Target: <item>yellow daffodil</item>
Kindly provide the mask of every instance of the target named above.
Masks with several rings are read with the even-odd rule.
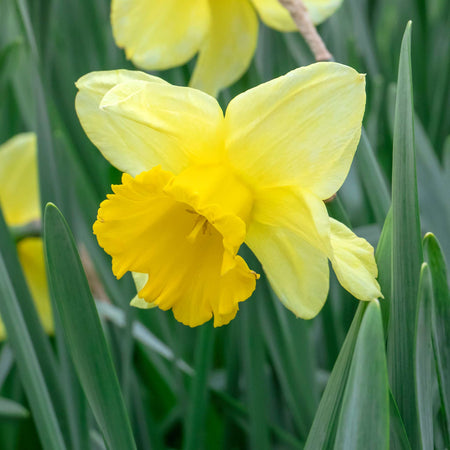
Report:
[[[214,316],[214,326],[226,325],[237,313],[238,303],[248,298],[254,289],[258,276],[237,253],[244,241],[260,260],[267,276],[280,300],[299,317],[310,318],[317,314],[325,302],[329,287],[329,259],[342,286],[362,301],[380,297],[373,248],[344,225],[329,217],[323,201],[339,189],[347,175],[359,140],[365,104],[365,78],[351,68],[335,63],[318,63],[294,71],[241,94],[230,102],[225,115],[213,97],[192,88],[174,86],[147,74],[125,70],[91,73],[78,80],[77,113],[87,135],[113,165],[123,172],[122,184],[113,187],[114,192],[100,206],[94,230],[100,245],[111,255],[113,272],[119,278],[129,271],[134,272],[139,297],[131,303],[141,307],[157,306],[164,310],[172,309],[176,319],[190,326],[200,325]]]
[[[198,57],[191,81],[192,86],[215,96],[219,90],[233,83],[247,70],[256,48],[258,29],[257,12],[265,24],[280,31],[292,31],[297,29],[287,10],[276,0],[192,0],[188,2],[177,0],[112,0],[111,18],[114,37],[118,46],[125,49],[127,58],[132,60],[137,67],[149,70],[160,70],[178,66],[187,62],[198,53]],[[303,0],[313,21],[317,24],[329,17],[339,6],[343,0]]]
[[[24,133],[15,136],[0,146],[0,204],[7,224],[11,227],[20,227],[41,220],[38,181],[36,136],[32,133]],[[46,277],[42,239],[38,237],[26,237],[17,243],[18,256],[27,282],[36,305],[42,324],[48,333],[53,333],[53,323],[47,282]],[[4,339],[5,335],[4,325],[0,321],[0,339]]]

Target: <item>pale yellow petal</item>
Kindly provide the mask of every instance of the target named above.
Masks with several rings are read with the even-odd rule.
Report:
[[[138,293],[146,284],[148,280],[148,274],[144,274],[135,272],[132,272],[132,276],[136,287],[137,293],[135,297],[130,301],[130,305],[140,309],[152,309],[158,305],[148,302],[144,299],[140,298]]]
[[[258,23],[256,14],[248,0],[210,0],[211,16],[210,30],[203,43],[190,84],[214,96],[222,89],[230,85],[241,77],[249,66],[257,45]]]
[[[254,193],[254,205],[252,210],[251,221],[259,223],[263,225],[281,227],[295,234],[315,247],[321,250],[325,253],[329,253],[331,247],[329,242],[330,224],[327,210],[322,200],[305,190],[301,190],[291,187],[277,187],[262,189]]]
[[[332,15],[342,4],[343,0],[304,0],[304,3],[314,24],[320,24]]]
[[[23,271],[40,319],[45,331],[49,334],[53,334],[54,328],[49,292],[46,275],[43,247],[43,241],[39,238],[27,238],[18,242],[17,249],[18,255]],[[0,318],[0,342],[6,338],[6,331],[3,323]]]
[[[284,305],[298,316],[306,319],[314,317],[321,309],[326,299],[329,286],[329,272],[327,255],[329,227],[328,215],[322,201],[307,192],[295,192],[287,187],[263,190],[255,200],[254,210],[245,241],[261,262],[272,287]]]
[[[321,309],[326,300],[329,287],[329,276],[328,259],[324,253],[309,244],[298,236],[287,229],[264,225],[253,222],[249,230],[246,242],[260,261],[273,289],[282,303],[298,317],[309,319],[315,317]]]
[[[157,165],[176,174],[192,164],[214,164],[222,160],[224,156],[224,140],[223,129],[224,121],[222,109],[214,98],[198,90],[186,87],[180,87],[167,84],[163,85],[141,81],[131,81],[118,85],[106,93],[100,105],[101,109],[125,121],[123,127],[127,127],[123,134],[126,140],[131,133],[134,138],[140,137],[145,148],[147,157],[146,170]]]
[[[34,133],[23,133],[12,138],[0,146],[0,203],[6,222],[10,225],[22,225],[40,218],[41,214],[40,208],[38,178],[37,153],[36,137]]]
[[[200,159],[206,162],[215,160],[223,151],[223,113],[214,98],[194,89],[172,86],[158,78],[138,72],[126,71],[113,71],[92,73],[80,79],[77,85],[79,92],[76,99],[76,108],[81,123],[87,135],[109,161],[121,171],[136,175],[157,165],[176,173],[186,167],[191,161]]]
[[[120,70],[92,72],[80,78],[76,83],[78,91],[75,101],[76,112],[83,128],[89,138],[109,162],[120,170],[129,173],[135,174],[145,170],[148,165],[147,149],[139,137],[134,137],[133,133],[127,133],[127,122],[121,118],[106,111],[100,110],[99,105],[105,94],[111,89],[117,85],[128,81],[139,80],[162,84],[166,83],[162,79],[138,71]]]
[[[17,250],[20,262],[22,266],[26,280],[30,289],[33,298],[42,324],[47,333],[53,333],[53,320],[49,292],[46,275],[43,245],[42,239],[38,238],[27,238],[17,243]]]
[[[293,31],[297,29],[288,11],[280,4],[279,0],[252,0],[252,1],[264,23],[269,26],[280,31]],[[310,17],[314,24],[318,24],[322,22],[332,15],[341,4],[343,0],[304,0],[304,4],[308,11]]]
[[[231,163],[240,176],[253,188],[268,186],[295,186],[309,191],[322,199],[329,198],[339,189],[347,175],[359,140],[365,105],[365,77],[349,67],[335,63],[317,63],[293,71],[284,76],[265,83],[238,96],[231,101],[225,114],[226,132],[226,146]]]
[[[278,0],[251,0],[257,11],[261,19],[266,25],[279,31],[293,31],[297,29],[295,24],[286,8],[281,5]]]
[[[370,301],[382,297],[379,285],[376,279],[378,271],[374,256],[374,249],[367,241],[355,235],[351,230],[341,223],[331,218],[330,217],[332,253],[330,257],[334,271],[341,285],[355,297],[361,300]]]
[[[198,50],[209,28],[209,8],[207,0],[191,0],[187,2],[176,0],[112,0],[111,19],[113,32],[117,45],[125,49],[127,58],[132,60],[135,65],[144,69],[155,70],[165,69],[183,64],[190,60]]]

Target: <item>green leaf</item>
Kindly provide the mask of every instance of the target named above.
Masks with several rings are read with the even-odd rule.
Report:
[[[66,448],[42,373],[30,335],[20,308],[18,300],[5,265],[2,253],[0,253],[0,299],[0,313],[7,332],[10,344],[14,352],[22,383],[26,392],[41,441],[45,449],[54,450],[60,450]]]
[[[370,303],[366,309],[357,338],[354,353],[342,403],[338,428],[336,437],[335,448],[349,450],[369,449],[380,450],[389,448],[389,391],[383,328],[379,303],[374,301]]]
[[[305,446],[305,450],[311,450],[333,448],[333,445],[342,401],[358,334],[367,304],[366,302],[360,302],[350,328],[336,362],[327,384],[321,400]]]
[[[394,127],[392,199],[392,288],[388,334],[388,366],[392,392],[396,401],[412,446],[417,448],[418,444],[417,402],[415,397],[414,362],[415,325],[417,308],[418,283],[422,258],[415,161],[414,136],[414,119],[412,91],[411,58],[411,22],[406,28],[402,43],[398,77]]]
[[[392,286],[392,207],[386,217],[378,244],[376,249],[375,256],[378,268],[378,279],[384,299],[380,300],[380,305],[382,313],[384,327],[385,333],[387,330],[389,319],[390,301],[392,294],[391,292]]]
[[[255,450],[267,450],[271,448],[271,442],[269,437],[268,416],[268,385],[264,371],[265,359],[263,341],[258,326],[259,322],[256,319],[258,316],[255,309],[258,305],[258,300],[263,300],[263,291],[264,286],[259,282],[251,300],[245,303],[241,308],[240,317],[242,348],[242,364],[244,373],[249,417],[249,443],[248,448]]]
[[[450,346],[448,329],[450,322],[450,293],[448,285],[446,263],[438,241],[430,232],[425,236],[424,243],[424,247],[426,251],[426,257],[431,271],[433,290],[432,329],[432,337],[441,401],[446,427],[446,432],[447,446],[450,446],[450,387],[449,383],[450,377]]]
[[[418,312],[416,326],[415,361],[416,389],[418,408],[419,422],[420,426],[419,431],[423,449],[430,449],[434,448],[433,435],[433,397],[434,389],[433,356],[431,332],[432,289],[430,271],[427,264],[423,262],[419,282],[418,305]]]
[[[29,417],[29,411],[25,407],[18,403],[12,400],[0,396],[0,419],[24,419]]]
[[[207,323],[202,326],[198,337],[199,341],[196,347],[196,356],[195,371],[190,389],[190,398],[189,405],[185,421],[185,428],[186,436],[183,447],[184,450],[198,450],[204,447],[205,424],[205,420],[208,403],[209,386],[208,385],[208,375],[212,365],[213,350],[214,342],[214,331],[212,323]]]
[[[415,118],[415,134],[417,153],[417,169],[418,191],[421,213],[422,228],[434,234],[439,240],[446,258],[450,258],[450,203],[448,199],[449,185],[446,183],[444,171],[423,126],[417,116]]]
[[[364,186],[377,221],[380,225],[384,222],[390,207],[391,200],[386,180],[376,159],[366,133],[364,129],[362,129],[361,139],[358,148],[355,159],[361,176],[361,180]]]
[[[39,318],[34,302],[32,298],[20,264],[12,237],[10,235],[2,213],[0,208],[0,247],[5,264],[8,269],[8,273],[28,332],[30,336],[37,359],[46,383],[47,388],[51,387],[52,395],[52,399],[57,417],[60,422],[60,426],[64,436],[66,432],[66,406],[64,403],[62,386],[58,370],[58,366],[48,337],[45,333]]]
[[[71,233],[65,220],[57,208],[49,203],[45,210],[44,229],[45,253],[50,287],[65,334],[67,342],[79,379],[95,417],[110,449],[135,449],[136,447],[114,367],[101,325]]]
[[[258,282],[264,285],[263,296],[258,306],[258,313],[267,348],[274,370],[277,375],[286,405],[289,409],[293,421],[300,436],[305,439],[312,423],[318,404],[319,393],[315,377],[315,361],[311,353],[312,343],[309,334],[309,324],[305,321],[299,321],[285,308],[272,292],[265,277]],[[301,348],[297,343],[302,342]]]
[[[411,448],[406,432],[404,425],[397,406],[393,397],[391,391],[389,391],[390,411],[390,450],[410,450]]]

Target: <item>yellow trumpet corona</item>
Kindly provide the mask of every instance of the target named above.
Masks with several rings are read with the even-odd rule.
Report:
[[[329,217],[323,201],[333,195],[345,180],[358,144],[365,105],[365,78],[352,69],[336,63],[317,63],[294,71],[241,94],[232,100],[224,114],[214,98],[196,89],[171,85],[158,78],[140,72],[126,71],[95,72],[82,77],[77,83],[76,109],[82,125],[88,136],[110,162],[124,173],[122,181],[100,206],[94,228],[99,243],[112,258],[113,272],[119,278],[129,271],[134,273],[138,294],[131,304],[145,308],[157,306],[164,310],[172,309],[176,319],[190,326],[200,325],[214,316],[214,326],[226,324],[236,316],[239,303],[251,296],[259,277],[237,253],[244,241],[259,259],[278,297],[293,313],[302,318],[313,318],[325,303],[329,287],[329,259],[342,286],[362,301],[381,297],[372,247],[344,225]]]

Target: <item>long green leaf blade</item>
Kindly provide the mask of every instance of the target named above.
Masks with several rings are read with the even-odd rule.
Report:
[[[44,231],[46,258],[50,287],[65,334],[69,349],[82,386],[95,417],[110,449],[136,449],[130,424],[111,357],[94,303],[70,230],[62,215],[54,205],[50,204],[45,208]]]
[[[18,403],[12,400],[0,396],[0,419],[24,419],[29,417],[29,411],[25,407]]]
[[[33,344],[24,319],[1,253],[0,254],[0,299],[0,313],[7,331],[10,344],[13,349],[25,391],[29,400],[34,419],[36,423],[41,442],[45,449],[54,450],[60,450],[66,448],[44,379],[41,371]]]
[[[199,342],[196,349],[196,358],[195,371],[191,385],[189,409],[187,413],[185,422],[186,438],[183,446],[184,450],[198,450],[204,447],[204,441],[205,419],[207,410],[209,389],[208,382],[208,376],[212,363],[214,340],[214,330],[211,322],[203,325],[198,336]]]
[[[433,435],[433,393],[434,389],[433,380],[433,356],[431,334],[431,323],[432,291],[430,271],[427,264],[423,262],[420,276],[418,300],[418,312],[416,326],[415,360],[416,378],[416,392],[417,396],[420,430],[420,436],[423,449],[434,448]]]
[[[389,448],[389,391],[383,328],[380,308],[378,302],[372,302],[367,308],[359,331],[341,409],[335,444],[335,449],[358,450],[363,448],[369,450],[380,450]]]
[[[425,236],[424,243],[427,260],[431,271],[433,290],[432,327],[432,337],[441,401],[445,418],[447,446],[450,446],[450,387],[449,383],[450,377],[450,352],[449,333],[448,329],[450,322],[450,291],[448,286],[447,271],[444,257],[438,241],[430,232]]]
[[[332,449],[342,400],[358,334],[367,304],[362,301],[359,305],[349,331],[343,345],[329,379],[321,400],[305,446],[305,450],[311,450],[328,448]]]
[[[356,161],[361,174],[362,182],[366,189],[368,197],[373,209],[377,222],[380,224],[384,223],[386,217],[389,210],[391,201],[389,192],[385,178],[376,159],[366,133],[363,128],[361,138],[356,155]]]
[[[388,366],[392,392],[396,401],[412,446],[417,447],[417,433],[418,429],[414,374],[414,343],[418,285],[422,254],[416,180],[414,138],[414,118],[412,90],[411,57],[411,23],[409,23],[404,34],[401,49],[397,89],[394,128],[392,200],[393,251],[392,258],[392,293],[389,323],[388,342]]]

